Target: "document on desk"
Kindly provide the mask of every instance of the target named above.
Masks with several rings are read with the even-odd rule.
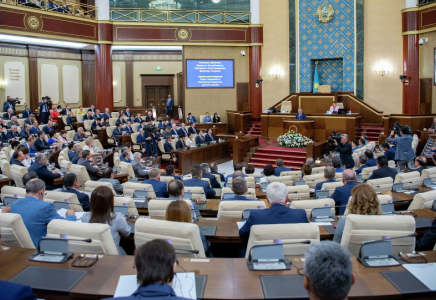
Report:
[[[431,290],[436,290],[436,263],[429,263],[425,264],[403,264],[403,267],[408,271],[426,286]]]
[[[237,222],[238,229],[240,229],[245,225],[246,221],[241,221]]]
[[[190,272],[188,273],[178,273],[174,276],[173,281],[173,289],[176,295],[180,297],[191,299],[197,299],[197,294],[195,280],[195,272]],[[117,287],[115,292],[114,297],[124,297],[132,295],[136,291],[138,287],[137,279],[137,275],[122,275],[119,279]]]

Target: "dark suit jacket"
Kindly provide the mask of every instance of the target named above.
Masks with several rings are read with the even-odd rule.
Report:
[[[126,126],[123,128],[123,132],[124,131],[129,134],[133,133],[133,128],[131,127]]]
[[[389,148],[388,150],[384,152],[384,156],[389,160],[395,160],[395,150],[393,148]],[[434,122],[433,124],[435,124]]]
[[[164,144],[164,148],[165,152],[172,152],[170,151],[174,150],[172,144],[169,142],[167,140]]]
[[[187,188],[186,187],[203,187],[206,197],[210,199],[216,195],[216,191],[211,187],[209,183],[205,181],[198,178],[199,177],[194,177],[194,178],[187,180],[183,181],[185,188],[185,192],[186,191],[190,190]]]
[[[92,116],[88,116],[88,114],[85,114],[83,117],[82,121],[89,120],[93,120],[93,117]]]
[[[187,123],[197,123],[197,120],[195,116],[190,116],[192,117],[187,117]]]
[[[67,109],[65,108],[63,108],[60,113],[62,115],[68,115],[68,113],[72,110],[67,111]]]
[[[106,113],[106,112],[102,114],[103,118],[111,118],[112,117],[110,113]]]
[[[88,159],[83,158],[79,158],[79,160],[77,162],[78,165],[86,166],[85,167],[87,170],[90,177],[93,177],[94,174],[98,172],[98,168],[93,167],[90,163]]]
[[[142,182],[143,183],[147,184],[151,184],[156,195],[156,197],[161,198],[168,198],[169,196],[167,186],[165,182],[162,182],[154,179],[150,179]]]
[[[197,128],[195,127],[196,128],[190,127],[188,129],[188,133],[197,134],[198,132]]]
[[[77,190],[75,189],[69,188],[64,190],[65,192],[70,193],[76,194],[80,203],[82,204],[82,207],[84,211],[90,211],[90,204],[89,197],[87,194]]]
[[[206,133],[205,138],[206,142],[210,142],[215,140],[213,137],[213,135],[207,134]]]
[[[155,300],[171,299],[172,300],[186,300],[186,298],[178,297],[175,293],[171,286],[167,284],[162,284],[159,282],[156,283],[147,285],[148,286],[139,286],[136,291],[134,291],[132,295],[126,297],[108,298],[104,300],[138,300],[142,299]]]
[[[116,137],[116,135],[121,135],[123,134],[123,130],[121,128],[121,130],[117,128],[116,128],[113,130],[112,137]]]
[[[13,106],[9,104],[11,103],[7,102],[9,101],[5,101],[3,104],[3,112],[8,112],[6,111],[10,108],[13,109]]]
[[[167,108],[172,109],[174,105],[174,101],[173,98],[169,98],[169,102],[168,99],[168,97],[165,101],[166,105],[164,106]]]
[[[356,174],[360,174],[364,168],[371,167],[366,164],[364,165],[362,165],[357,169],[355,171]]]
[[[29,286],[19,284],[5,281],[0,281],[0,289],[2,292],[2,300],[35,300],[37,299],[31,287]]]
[[[50,134],[48,133],[50,132],[55,130],[56,129],[52,126],[51,128],[47,127],[49,126],[47,125],[43,127],[43,130],[46,135]]]
[[[3,142],[8,142],[8,138],[7,138],[5,133],[3,132],[1,133],[0,134],[0,141]]]
[[[239,234],[241,238],[249,239],[251,226],[255,225],[268,224],[278,224],[301,223],[307,223],[309,222],[307,218],[306,211],[302,209],[293,209],[289,208],[284,205],[280,204],[274,204],[268,209],[264,209],[254,210],[250,212],[250,215],[243,227],[239,230]]]
[[[34,145],[38,151],[40,151],[46,149],[50,149],[50,147],[46,140],[44,139],[36,138],[35,141]]]
[[[40,129],[39,127],[34,127],[32,126],[30,130],[30,134],[39,134],[37,133],[41,130]]]
[[[331,197],[335,202],[335,205],[339,206],[343,206],[339,208],[339,215],[343,215],[345,211],[346,207],[345,207],[348,203],[349,198],[351,195],[351,191],[356,185],[356,183],[351,181],[340,187],[337,187]]]
[[[183,141],[179,139],[176,143],[176,149],[181,149],[186,147],[186,146],[185,142],[181,142]]]
[[[75,156],[77,156],[75,152],[70,150],[68,152],[68,157],[71,162],[72,160]]]
[[[202,174],[202,178],[208,178],[210,181],[210,185],[211,183],[212,188],[221,188],[221,186],[216,179],[215,175],[208,173],[203,172]]]
[[[434,247],[436,243],[436,219],[435,219],[430,227],[423,237],[416,241],[416,245],[415,250],[418,251],[422,251],[433,250]]]
[[[301,115],[297,113],[295,119],[298,120],[306,120],[306,116],[303,112]]]
[[[51,105],[47,102],[42,102],[44,101],[40,102],[39,101],[40,112],[41,114],[43,111],[45,106],[46,113],[50,113],[50,110],[52,105]]]
[[[147,115],[146,118],[146,122],[148,123],[151,119],[151,121],[155,121],[154,117],[152,115],[151,117]]]
[[[93,116],[94,121],[95,120],[99,119],[103,119],[103,118],[102,114],[97,114],[99,115],[95,114]]]
[[[28,172],[34,171],[38,176],[38,178],[44,181],[48,190],[54,188],[53,184],[53,180],[56,178],[61,177],[61,174],[59,173],[54,174],[48,170],[47,166],[40,163],[35,162],[29,167]]]
[[[354,161],[352,157],[352,147],[350,143],[348,142],[347,142],[343,144],[338,144],[336,147],[337,151],[341,152],[340,153],[340,155],[341,163],[347,167],[347,168],[351,168],[354,167]]]
[[[9,140],[13,138],[18,138],[19,136],[19,134],[17,130],[14,134],[11,130],[9,130],[6,135],[6,138]]]
[[[12,116],[16,116],[15,115],[13,112],[11,115],[6,112],[3,116],[3,119],[9,119],[10,120]]]
[[[387,167],[384,167],[374,170],[372,174],[367,180],[377,179],[382,178],[389,177],[393,178],[394,181],[397,174],[397,170],[390,168],[386,166]]]
[[[187,137],[188,136],[188,132],[186,128],[182,128],[182,126],[178,131],[178,135],[182,135]]]
[[[211,171],[210,174],[220,175],[220,180],[221,182],[225,182],[225,179],[223,174],[213,171]]]
[[[27,119],[30,115],[31,114],[33,113],[29,110],[23,110],[22,114],[22,118]]]
[[[366,163],[366,165],[371,166],[369,167],[373,167],[377,165],[377,160],[374,158],[370,158],[372,159],[368,159]]]
[[[17,160],[14,160],[12,157],[11,165],[17,165],[21,167],[24,167],[24,165],[22,164],[23,163]]]
[[[291,171],[291,168],[286,167],[282,166],[281,167],[277,167],[274,172],[274,175],[278,177],[279,177],[281,172],[290,171]]]
[[[98,121],[94,121],[91,125],[91,129],[96,129],[104,127],[100,124],[96,122]]]
[[[20,131],[20,135],[19,133],[20,138],[26,138],[29,134],[30,136],[30,132],[23,129]]]
[[[338,182],[335,180],[325,180],[327,181],[320,182],[316,184],[315,190],[315,194],[316,194],[316,190],[321,190],[323,183],[325,183]]]
[[[136,118],[132,121],[136,123],[141,123],[142,122],[142,118]]]
[[[195,139],[196,144],[201,144],[206,142],[203,136],[202,138],[199,134]]]

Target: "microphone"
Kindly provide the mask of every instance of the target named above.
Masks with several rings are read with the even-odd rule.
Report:
[[[189,253],[198,254],[199,254],[199,250],[192,250],[182,249],[174,248],[175,251],[180,251]]]
[[[66,239],[69,241],[76,241],[90,243],[92,242],[92,239]]]
[[[408,235],[396,237],[390,238],[388,239],[390,240],[403,238],[412,237],[417,237],[418,235],[417,233],[413,233]],[[384,240],[388,240],[386,239],[381,239]]]

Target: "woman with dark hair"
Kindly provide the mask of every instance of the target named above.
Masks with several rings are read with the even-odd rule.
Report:
[[[108,116],[107,118],[106,116],[103,120],[102,124],[101,122],[102,127],[109,127],[110,125]]]
[[[130,235],[131,231],[131,227],[127,223],[125,217],[120,213],[114,213],[114,195],[111,189],[106,186],[100,186],[93,190],[91,196],[90,211],[84,214],[81,219],[82,222],[91,223],[97,223],[109,225],[111,232],[113,238],[119,254],[122,255],[126,255],[126,253],[122,247],[120,247],[120,235],[126,237]]]
[[[168,206],[166,210],[165,220],[169,221],[178,222],[192,223],[192,218],[191,209],[188,205],[184,200],[176,200],[171,202]],[[211,253],[210,246],[210,242],[208,242],[204,235],[200,231],[200,236],[202,241],[205,253],[207,257],[213,257]]]
[[[65,130],[63,130],[60,132],[60,136],[58,138],[54,138],[58,143],[65,144],[69,144],[70,142],[69,140],[68,142],[67,135],[67,131]]]
[[[304,175],[311,175],[312,173],[312,166],[310,164],[306,163],[303,166],[302,171],[302,175],[304,178]]]
[[[251,164],[247,164],[245,170],[245,174],[254,174],[255,170],[254,166]]]
[[[176,284],[180,284],[179,281],[172,282],[176,273],[177,261],[174,247],[164,239],[155,239],[144,244],[137,248],[135,252],[135,265],[137,272],[137,282],[139,286],[135,292],[130,296],[125,297],[109,298],[107,300],[115,299],[120,300],[148,299],[161,300],[167,299],[178,300],[187,300],[187,298],[177,297],[172,287]]]
[[[213,123],[221,123],[221,120],[217,113],[214,113],[213,118]]]
[[[264,171],[263,172],[266,177],[273,176],[274,176],[274,171],[275,171],[274,167],[270,164],[269,164],[264,167]]]

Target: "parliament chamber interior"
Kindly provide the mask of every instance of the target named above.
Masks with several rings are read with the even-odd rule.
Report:
[[[304,299],[321,300],[360,299],[436,299],[436,0],[423,0],[0,0],[0,98],[3,105],[0,117],[0,299]]]

